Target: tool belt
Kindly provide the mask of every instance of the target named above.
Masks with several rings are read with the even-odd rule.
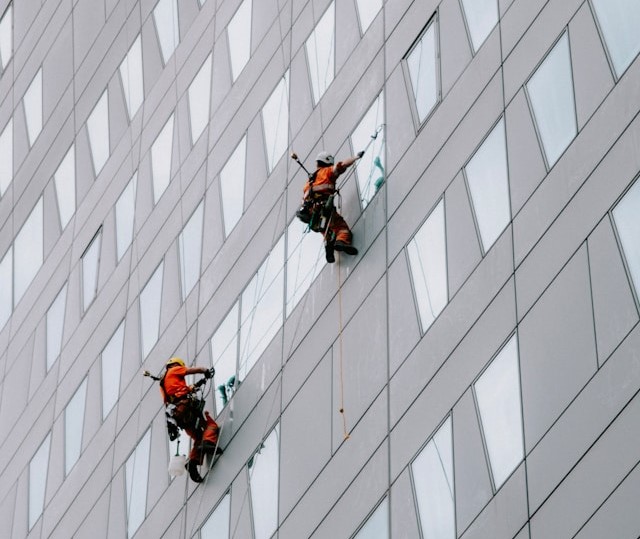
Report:
[[[315,232],[319,232],[324,233],[327,227],[330,217],[335,209],[333,202],[335,194],[316,193],[310,192],[304,200],[302,208],[297,213],[298,218],[309,225],[309,229]]]
[[[182,397],[169,399],[165,406],[165,413],[170,440],[175,440],[179,434],[176,429],[192,429],[196,430],[202,426],[202,412],[205,402],[191,393]],[[176,432],[175,438],[172,438],[172,431]]]

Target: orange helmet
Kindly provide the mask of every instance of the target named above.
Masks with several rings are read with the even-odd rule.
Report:
[[[181,359],[176,357],[173,357],[167,361],[166,366],[167,369],[175,365],[185,366],[185,362]]]

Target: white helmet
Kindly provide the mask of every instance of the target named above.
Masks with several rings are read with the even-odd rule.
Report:
[[[317,156],[316,158],[316,162],[319,162],[325,165],[333,165],[334,163],[334,158],[331,154],[326,151],[321,151]]]

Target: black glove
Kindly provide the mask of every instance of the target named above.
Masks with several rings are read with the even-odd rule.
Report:
[[[359,158],[362,158],[365,152],[363,151],[359,151],[357,154],[358,159]]]
[[[213,377],[215,373],[215,369],[212,367],[204,372],[204,374],[205,378],[209,379]]]

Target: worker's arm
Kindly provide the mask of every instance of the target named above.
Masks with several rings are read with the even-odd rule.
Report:
[[[211,369],[209,369],[202,367],[187,367],[185,373],[185,375],[196,374],[205,374],[211,372]]]
[[[334,170],[336,174],[342,174],[347,168],[355,163],[359,159],[364,155],[363,150],[356,155],[339,162],[335,164]]]

